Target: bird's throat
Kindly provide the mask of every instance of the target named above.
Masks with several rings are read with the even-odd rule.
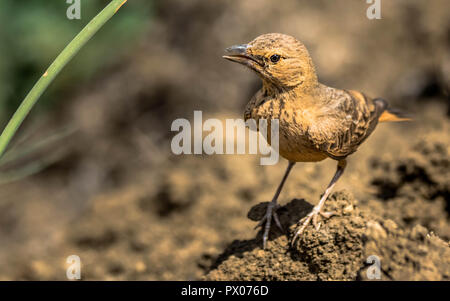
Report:
[[[312,82],[303,82],[296,86],[290,87],[283,87],[265,79],[263,79],[262,82],[263,83],[262,88],[263,95],[267,97],[273,97],[275,98],[280,95],[285,93],[290,94],[295,94],[299,96],[302,95],[313,95],[317,94],[319,89],[320,89],[320,85],[318,81]]]

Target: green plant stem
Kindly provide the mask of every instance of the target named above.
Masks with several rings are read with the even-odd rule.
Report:
[[[113,0],[81,30],[81,31],[64,49],[39,79],[22,102],[4,129],[0,137],[0,158],[3,155],[8,145],[29,112],[42,94],[63,68],[104,24],[111,18],[126,1],[122,0]]]

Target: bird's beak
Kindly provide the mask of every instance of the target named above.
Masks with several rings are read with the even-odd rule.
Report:
[[[248,48],[248,45],[246,44],[242,44],[240,45],[236,45],[226,48],[225,51],[229,56],[241,55],[245,55]],[[225,56],[227,56],[226,54]]]
[[[253,69],[258,69],[263,66],[263,62],[259,59],[248,53],[249,46],[246,44],[242,44],[240,45],[236,45],[225,49],[226,55],[223,56],[225,59],[242,64],[249,67]]]

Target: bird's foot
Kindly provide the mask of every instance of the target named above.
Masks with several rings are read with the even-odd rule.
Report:
[[[326,219],[327,219],[336,214],[335,212],[322,212],[320,207],[319,206],[315,206],[311,212],[306,216],[299,221],[301,225],[300,227],[295,234],[292,240],[292,245],[293,245],[298,237],[303,233],[306,228],[311,222],[312,221],[314,227],[318,232],[321,226],[321,222],[319,220],[319,216],[321,216]]]
[[[278,204],[274,202],[270,202],[267,207],[267,210],[265,215],[258,224],[255,228],[255,229],[263,225],[264,223],[263,242],[263,249],[266,249],[272,218],[274,219],[276,224],[280,229],[282,231],[284,231],[279,220],[278,216],[276,212],[279,206]]]

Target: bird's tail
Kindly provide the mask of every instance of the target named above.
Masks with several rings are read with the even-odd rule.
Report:
[[[395,122],[412,121],[412,117],[411,119],[407,114],[396,109],[393,109],[389,108],[381,114],[378,120],[380,122]]]
[[[392,108],[390,108],[386,100],[379,98],[378,98],[373,101],[378,104],[379,104],[381,108],[384,108],[383,113],[379,116],[378,121],[379,122],[395,122],[412,121],[412,118],[406,113],[400,110]]]

